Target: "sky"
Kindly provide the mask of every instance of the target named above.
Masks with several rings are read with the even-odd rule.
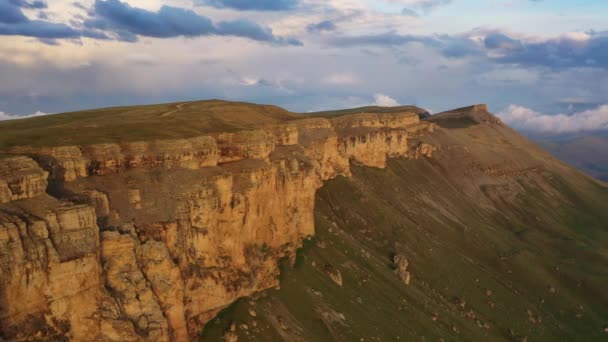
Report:
[[[477,103],[487,103],[491,111],[519,130],[558,132],[608,130],[608,0],[0,0],[0,120],[100,107],[210,99],[219,99],[277,104],[297,113],[377,104],[387,106],[411,104],[425,108],[433,113]]]

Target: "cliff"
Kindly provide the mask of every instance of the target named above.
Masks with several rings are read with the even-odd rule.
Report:
[[[382,169],[351,164],[351,177],[338,177],[324,182],[315,197],[315,236],[304,243],[294,267],[282,266],[280,287],[238,301],[205,327],[200,341],[339,341],[605,341],[608,331],[608,253],[608,187],[552,157],[478,106],[461,109],[426,119],[437,124],[433,132],[419,137],[419,152],[433,148],[432,158],[394,158]]]
[[[315,234],[314,219],[315,193],[328,179],[351,175],[351,164],[384,168],[389,157],[418,158],[432,155],[436,148],[419,140],[433,131],[434,123],[420,121],[417,112],[357,113],[334,117],[274,117],[243,129],[233,129],[171,139],[121,140],[88,144],[26,144],[5,146],[0,171],[0,336],[10,340],[47,340],[68,339],[76,341],[181,341],[196,337],[207,322],[237,299],[278,285],[278,260],[293,260],[304,239]],[[163,115],[177,115],[174,110]]]

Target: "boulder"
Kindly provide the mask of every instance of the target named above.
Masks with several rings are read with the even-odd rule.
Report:
[[[398,254],[394,256],[393,261],[395,268],[395,272],[400,278],[405,285],[409,285],[411,280],[411,275],[407,270],[407,269],[409,265],[409,260],[404,256],[400,254]]]

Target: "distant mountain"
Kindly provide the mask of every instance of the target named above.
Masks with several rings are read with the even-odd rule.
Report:
[[[608,132],[596,132],[592,133],[583,133],[537,136],[529,136],[534,140],[551,153],[558,158],[582,170],[592,176],[604,181],[608,181]]]

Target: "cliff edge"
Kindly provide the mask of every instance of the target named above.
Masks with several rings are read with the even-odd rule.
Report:
[[[315,192],[326,180],[351,175],[351,164],[383,168],[391,157],[413,158],[431,157],[437,148],[421,139],[434,131],[435,123],[420,120],[419,111],[402,111],[387,113],[362,112],[330,117],[296,115],[274,107],[213,101],[205,102],[91,111],[1,123],[0,209],[0,336],[8,340],[141,341],[181,341],[196,337],[207,322],[235,300],[278,285],[279,259],[293,260],[304,239],[313,235]]]

